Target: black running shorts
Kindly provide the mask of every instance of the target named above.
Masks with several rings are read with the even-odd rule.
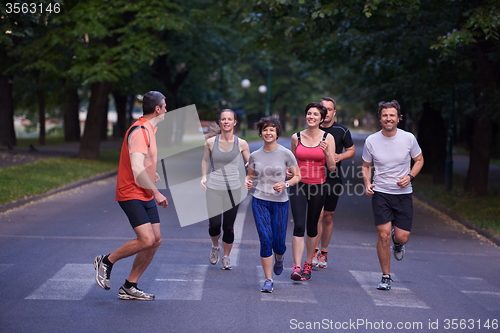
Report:
[[[143,224],[149,223],[153,224],[156,223],[160,223],[159,216],[155,199],[154,198],[149,201],[144,201],[135,199],[131,200],[121,201],[118,202],[120,206],[127,216],[132,227],[135,228]]]
[[[335,212],[338,202],[339,196],[343,194],[344,190],[342,179],[338,179],[332,180],[328,179],[324,184],[323,188],[325,189],[326,195],[325,203],[323,209],[329,212]]]
[[[392,222],[394,226],[406,231],[410,232],[412,227],[413,209],[412,198],[412,194],[403,194],[397,195],[375,192],[372,198],[372,207],[375,221],[375,225],[379,225]]]

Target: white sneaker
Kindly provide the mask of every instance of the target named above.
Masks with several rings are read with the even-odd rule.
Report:
[[[212,265],[214,265],[218,263],[219,261],[219,253],[221,248],[219,247],[214,247],[212,246],[209,260]]]
[[[221,266],[223,270],[230,270],[233,268],[230,265],[230,260],[229,256],[223,256]]]

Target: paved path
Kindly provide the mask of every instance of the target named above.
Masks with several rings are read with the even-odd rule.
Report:
[[[318,332],[325,331],[348,332],[441,332],[455,330],[452,325],[466,324],[467,332],[497,332],[500,318],[500,281],[497,276],[500,263],[500,249],[419,200],[415,200],[414,229],[403,261],[392,261],[393,287],[388,293],[375,288],[380,279],[380,271],[375,248],[376,237],[369,197],[355,191],[362,187],[359,177],[348,175],[352,192],[341,196],[337,213],[327,269],[314,269],[311,282],[294,283],[290,280],[292,220],[289,222],[284,274],[275,277],[275,291],[271,294],[260,293],[263,280],[259,257],[259,242],[247,196],[239,210],[235,226],[236,238],[232,255],[233,271],[224,271],[208,262],[210,246],[206,221],[181,228],[175,211],[176,200],[166,191],[171,204],[165,209],[159,209],[164,240],[150,266],[140,281],[140,287],[157,295],[155,302],[120,301],[116,295],[131,266],[133,258],[124,259],[114,266],[111,278],[111,291],[104,291],[94,283],[92,260],[94,256],[107,253],[134,236],[123,213],[114,200],[115,181],[113,177],[45,198],[22,208],[0,214],[0,276],[3,295],[0,305],[0,332],[7,332],[206,332]],[[352,167],[359,168],[360,154],[359,148]],[[192,209],[205,209],[194,204]]]

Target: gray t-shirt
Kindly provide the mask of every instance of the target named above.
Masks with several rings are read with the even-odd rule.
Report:
[[[288,201],[288,195],[287,191],[278,192],[273,189],[273,185],[286,180],[286,170],[297,165],[297,161],[291,151],[278,144],[277,148],[270,152],[266,152],[263,147],[262,147],[251,154],[249,159],[248,168],[255,171],[256,174],[254,179],[255,189],[253,196],[258,199],[276,202],[284,202]]]
[[[397,184],[401,177],[407,175],[410,171],[410,167],[411,159],[416,157],[422,152],[414,135],[401,129],[397,129],[397,133],[392,137],[386,137],[380,131],[368,136],[365,142],[362,157],[363,161],[369,163],[373,162],[374,168],[373,184],[375,184],[374,191],[390,194],[407,194],[412,193],[412,188],[411,183],[404,188],[400,188]]]

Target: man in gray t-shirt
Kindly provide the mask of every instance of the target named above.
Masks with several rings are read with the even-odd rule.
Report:
[[[394,100],[390,102],[380,102],[378,112],[380,122],[382,126],[382,130],[369,136],[365,142],[362,158],[363,162],[362,171],[366,194],[372,197],[372,208],[378,233],[377,252],[382,272],[382,280],[376,289],[387,290],[391,289],[390,262],[390,244],[391,236],[394,243],[394,256],[396,260],[402,260],[404,255],[404,244],[408,242],[411,230],[413,213],[411,180],[420,172],[424,162],[422,152],[415,137],[410,133],[397,128],[397,125],[402,118],[399,103]],[[374,176],[372,181],[372,163],[374,167]],[[411,169],[410,166],[412,158],[415,163]]]

